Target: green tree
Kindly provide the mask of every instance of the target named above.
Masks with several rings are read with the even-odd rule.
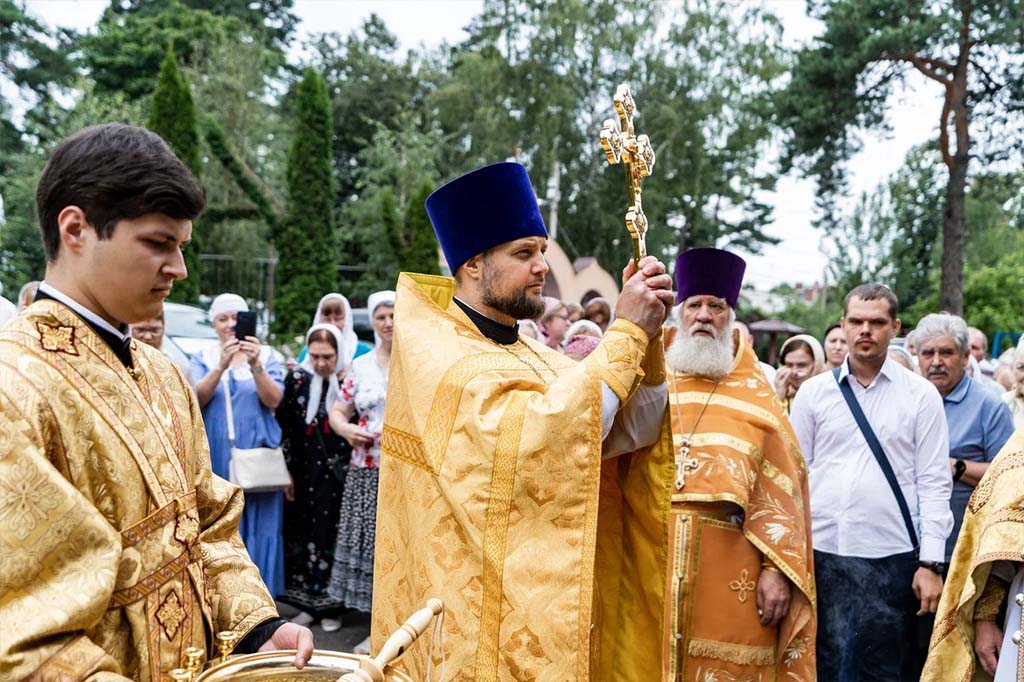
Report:
[[[942,238],[943,164],[933,143],[910,151],[903,167],[890,178],[882,190],[880,205],[874,216],[880,241],[884,242],[889,252],[886,272],[888,282],[899,298],[902,308],[909,308],[934,290],[932,274],[938,268],[942,250]]]
[[[298,19],[291,11],[294,5],[293,0],[178,0],[182,5],[191,10],[205,11],[219,16],[234,17],[247,27],[250,33],[260,36],[267,45],[279,50],[285,50],[291,42]],[[154,16],[161,12],[166,2],[147,0],[118,0],[110,5],[112,12],[122,16]]]
[[[101,93],[121,92],[133,98],[146,98],[152,91],[152,84],[159,72],[167,47],[171,46],[181,63],[187,67],[194,66],[200,46],[229,40],[242,45],[261,39],[261,34],[236,16],[222,16],[206,10],[193,8],[177,0],[166,0],[158,3],[145,3],[146,11],[125,13],[118,10],[118,3],[112,3],[102,16],[95,30],[79,38],[81,61]]]
[[[996,331],[1021,331],[1024,327],[1024,294],[1021,290],[1020,283],[1021,272],[1024,272],[1024,253],[1019,248],[1007,253],[991,265],[971,269],[966,273],[965,284],[965,315],[971,325],[980,328],[992,337]]]
[[[841,218],[829,232],[831,286],[828,299],[837,301],[852,287],[865,281],[880,281],[890,286],[899,298],[904,322],[909,329],[922,316],[942,309],[939,298],[940,260],[942,241],[942,207],[944,166],[934,145],[923,145],[908,153],[906,163],[872,193],[863,195],[850,216]],[[1000,264],[1004,256],[1021,253],[1024,241],[1020,198],[1024,198],[1024,173],[990,174],[976,175],[970,183],[965,208],[972,237],[966,248],[965,300],[964,317],[972,324],[986,324],[985,319],[1007,319],[1006,315],[992,315],[980,311],[1004,308],[1005,300],[1015,301],[1011,291],[999,296],[996,287],[985,285],[986,281],[998,281],[1008,266]]]
[[[195,108],[188,82],[178,68],[173,49],[168,47],[153,95],[148,128],[162,137],[175,153],[197,178],[201,176],[200,140],[197,126]],[[184,250],[185,263],[189,274],[188,278],[176,285],[172,293],[172,301],[196,303],[201,292],[201,261],[199,257],[202,242],[199,225],[197,220],[193,227],[191,242]]]
[[[278,227],[274,240],[279,258],[276,274],[275,331],[288,335],[302,334],[308,326],[311,305],[325,293],[331,291],[337,282],[336,266],[337,258],[333,220],[332,156],[331,151],[332,122],[330,102],[325,81],[313,68],[307,68],[297,86],[292,146],[288,158],[288,182],[287,217]]]
[[[797,55],[790,83],[779,101],[778,117],[792,134],[788,144],[788,162],[804,159],[806,170],[817,177],[824,195],[833,196],[843,189],[842,165],[857,149],[855,130],[885,126],[887,104],[897,86],[911,82],[911,73],[941,85],[944,95],[941,112],[937,112],[939,148],[947,173],[943,212],[940,306],[956,314],[963,311],[963,270],[965,235],[965,195],[970,157],[978,153],[977,127],[971,119],[1004,120],[995,110],[1007,111],[1008,84],[1021,79],[1021,61],[1006,57],[1019,46],[1024,23],[1024,5],[1018,0],[966,0],[896,4],[882,0],[821,0],[810,4],[811,14],[825,23],[825,33]],[[999,146],[1006,147],[1005,135]]]
[[[198,108],[205,113],[200,126],[209,162],[205,165],[203,178],[208,206],[203,218],[203,252],[219,259],[205,263],[204,290],[213,293],[241,277],[255,284],[267,282],[254,271],[258,259],[272,258],[271,227],[285,212],[286,164],[290,135],[280,133],[288,127],[275,91],[280,86],[274,79],[277,70],[274,52],[257,42],[240,42],[225,39],[205,43],[196,50],[193,66],[186,69]],[[253,271],[250,277],[228,272],[239,268]],[[262,291],[250,294],[257,298],[265,297]],[[255,286],[246,286],[247,291],[254,292]]]
[[[405,207],[404,218],[401,225],[395,224],[389,235],[393,250],[398,258],[400,270],[426,274],[440,274],[438,244],[431,222],[425,208],[425,201],[434,189],[434,184],[426,180],[410,198]]]
[[[197,129],[195,108],[189,84],[178,68],[177,61],[173,49],[169,47],[165,56],[153,95],[148,125],[149,129],[163,137],[178,157],[198,177],[201,173],[201,165],[198,128]]]
[[[0,174],[9,168],[14,156],[27,151],[37,130],[54,125],[61,111],[55,96],[66,91],[75,74],[69,56],[71,42],[67,33],[62,31],[51,32],[12,0],[0,0],[0,86],[4,86],[4,96],[0,98]],[[17,125],[13,119],[12,106],[17,99],[21,100],[25,108],[24,120]],[[7,98],[10,93],[15,93],[15,98]]]
[[[143,125],[145,117],[141,103],[118,96],[103,95],[96,92],[91,81],[84,78],[69,82],[69,88],[79,95],[71,109],[65,111],[58,109],[54,121],[22,151],[9,157],[10,165],[0,173],[0,197],[3,201],[3,210],[0,216],[0,274],[7,292],[16,291],[27,281],[41,279],[46,265],[35,205],[35,194],[38,180],[51,150],[59,141],[82,128],[108,121],[119,121],[135,125]]]
[[[440,165],[446,176],[482,163],[513,157],[528,166],[549,227],[570,256],[593,255],[612,272],[622,267],[630,251],[623,221],[626,205],[622,167],[607,166],[596,140],[603,119],[613,116],[611,97],[619,83],[628,81],[638,103],[637,129],[650,135],[658,157],[654,175],[645,182],[644,207],[652,226],[647,245],[652,253],[671,258],[682,245],[730,244],[753,251],[772,240],[764,230],[771,217],[763,195],[774,186],[774,173],[761,159],[771,151],[770,102],[782,69],[779,22],[759,10],[746,8],[742,3],[695,0],[678,9],[660,3],[568,0],[559,3],[485,2],[481,16],[468,27],[469,39],[450,57],[450,77],[440,82],[427,101],[451,143],[443,147]]]
[[[325,76],[331,97],[335,133],[333,147],[339,207],[356,196],[359,177],[358,155],[371,144],[373,136],[380,126],[393,130],[402,128],[402,114],[415,115],[422,104],[426,91],[430,86],[430,69],[423,69],[415,53],[409,53],[404,60],[399,56],[397,39],[377,15],[371,15],[358,30],[345,37],[333,33],[320,35],[311,46],[313,52],[312,65]]]
[[[996,331],[1018,332],[1024,329],[1024,297],[1020,285],[1020,274],[1024,265],[1024,251],[1017,250],[1007,252],[990,264],[968,269],[965,276],[964,297],[964,319],[972,326],[976,326],[991,338]],[[903,314],[905,324],[910,327],[926,314],[940,310],[937,285],[932,293],[920,300]],[[934,271],[932,281],[938,285],[939,271]]]
[[[421,131],[418,122],[412,116],[403,116],[396,131],[379,125],[372,142],[358,154],[357,198],[347,203],[343,215],[343,229],[339,230],[343,263],[349,266],[361,266],[358,276],[346,278],[345,291],[359,300],[376,290],[394,288],[397,274],[401,270],[437,272],[436,241],[425,215],[416,216],[417,208],[425,214],[423,207],[424,196],[435,183],[438,172],[436,166],[438,151],[443,145],[439,130]],[[433,265],[426,254],[427,248],[433,248]]]

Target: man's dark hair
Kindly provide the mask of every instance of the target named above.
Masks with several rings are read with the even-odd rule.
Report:
[[[204,190],[198,181],[158,135],[144,129],[123,124],[111,123],[86,128],[66,139],[55,149],[40,178],[36,195],[37,209],[47,260],[56,260],[60,244],[58,216],[66,206],[80,206],[100,239],[109,239],[118,221],[136,218],[147,213],[161,213],[175,219],[194,219],[203,211],[205,201]]]
[[[859,285],[849,292],[844,299],[843,306],[843,314],[846,315],[850,301],[854,298],[858,298],[862,300],[875,300],[884,299],[888,304],[890,319],[895,320],[898,314],[898,300],[896,296],[887,286],[877,283],[869,283]]]

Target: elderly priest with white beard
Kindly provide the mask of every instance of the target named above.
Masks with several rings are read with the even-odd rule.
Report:
[[[743,259],[722,249],[698,248],[681,253],[676,261],[677,327],[666,330],[669,400],[662,437],[652,462],[660,462],[665,485],[655,488],[654,503],[668,512],[661,517],[667,525],[668,550],[652,560],[661,584],[650,584],[646,613],[660,621],[663,645],[660,657],[638,663],[648,668],[646,679],[676,680],[735,679],[777,679],[797,682],[815,679],[815,598],[806,467],[791,426],[754,353],[734,328],[735,311],[745,266]]]

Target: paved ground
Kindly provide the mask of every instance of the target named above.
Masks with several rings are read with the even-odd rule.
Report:
[[[339,631],[328,633],[322,630],[318,622],[312,626],[315,645],[317,649],[351,653],[354,647],[369,635],[370,627],[369,614],[356,612],[341,616],[343,625]],[[297,610],[290,605],[278,603],[279,612],[282,618],[290,618],[297,614]]]

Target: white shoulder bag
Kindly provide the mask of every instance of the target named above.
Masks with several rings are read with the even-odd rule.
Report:
[[[222,380],[225,396],[226,414],[230,447],[229,480],[247,492],[269,492],[281,490],[290,484],[291,480],[281,447],[272,448],[266,447],[243,449],[235,448],[235,431],[228,371]]]

